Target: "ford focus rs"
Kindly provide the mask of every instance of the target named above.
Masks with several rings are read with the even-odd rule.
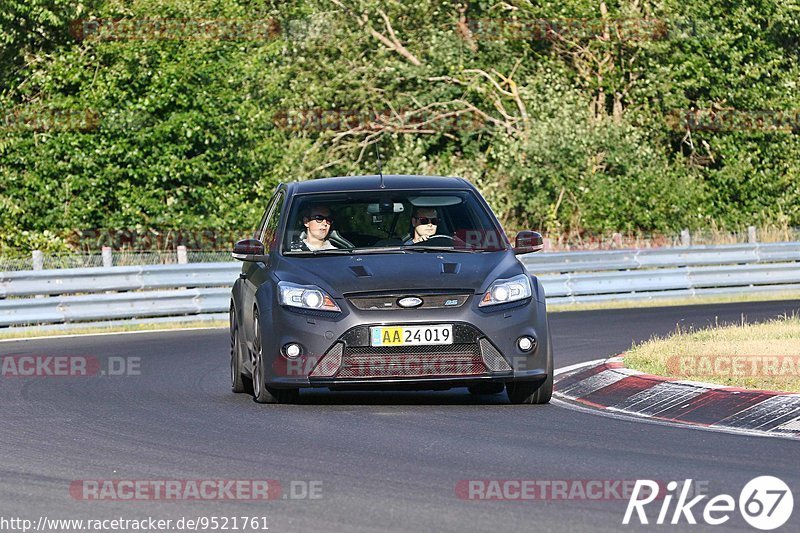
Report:
[[[553,383],[553,358],[543,289],[536,277],[528,273],[516,256],[542,249],[542,236],[532,231],[519,231],[512,246],[491,210],[474,186],[460,177],[388,176],[333,177],[278,185],[253,237],[236,243],[232,256],[244,263],[233,288],[230,315],[232,391],[252,393],[257,403],[295,402],[303,388],[439,390],[465,386],[472,394],[497,394],[505,390],[511,403],[543,404],[550,401]]]

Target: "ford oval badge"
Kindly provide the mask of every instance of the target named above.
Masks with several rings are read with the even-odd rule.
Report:
[[[417,297],[406,297],[398,300],[398,305],[404,308],[414,308],[420,306],[423,302],[423,300]]]

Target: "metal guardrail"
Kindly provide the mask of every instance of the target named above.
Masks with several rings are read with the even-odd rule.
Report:
[[[673,249],[543,253],[521,256],[520,260],[543,284],[549,303],[573,303],[614,300],[632,300],[717,294],[800,290],[800,243],[765,244],[688,247]],[[241,268],[240,262],[216,263],[46,270],[0,273],[0,327],[30,324],[46,324],[114,319],[198,315],[227,312],[231,287]]]
[[[537,276],[543,284],[549,303],[575,303],[619,299],[640,299],[648,297],[671,297],[693,296],[705,293],[723,294],[727,293],[760,292],[767,290],[800,290],[800,263],[778,263],[762,265],[738,265],[715,267],[691,267],[672,269],[571,274]]]
[[[528,269],[535,273],[562,273],[583,271],[623,270],[710,265],[742,264],[765,263],[800,260],[800,242],[784,242],[786,243],[745,244],[654,249],[578,252],[565,252],[525,255],[521,259]]]
[[[618,300],[638,300],[671,297],[675,298],[716,294],[755,293],[773,291],[800,291],[800,242],[745,244],[658,249],[582,252],[563,252],[547,254],[531,254],[521,257],[523,264],[542,281],[549,304],[582,303]]]
[[[28,271],[0,273],[0,298],[12,296],[47,295],[52,294],[58,295],[69,294],[185,287],[218,287],[232,284],[241,268],[241,262],[227,263],[195,263],[180,265],[160,265],[86,268]]]
[[[96,321],[98,320],[186,315],[197,315],[227,311],[230,304],[230,287],[216,288],[148,291],[138,292],[24,299],[12,299],[0,301],[0,326]]]

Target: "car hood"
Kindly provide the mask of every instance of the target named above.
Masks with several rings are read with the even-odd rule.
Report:
[[[524,268],[511,251],[482,253],[449,253],[445,252],[372,254],[314,257],[283,257],[275,273],[280,280],[303,284],[316,284],[336,298],[348,293],[364,292],[444,289],[468,289],[477,293],[485,291],[495,279],[510,277],[525,272]]]

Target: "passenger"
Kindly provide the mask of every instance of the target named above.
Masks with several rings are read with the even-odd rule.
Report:
[[[337,247],[332,244],[329,239],[333,218],[331,210],[326,206],[315,206],[303,212],[303,224],[306,229],[306,237],[301,240],[301,249],[306,249],[310,251],[336,249]]]
[[[421,242],[427,240],[436,234],[438,223],[437,212],[435,208],[430,208],[424,207],[415,209],[411,219],[413,230],[413,234],[409,240],[404,244],[412,244]]]

